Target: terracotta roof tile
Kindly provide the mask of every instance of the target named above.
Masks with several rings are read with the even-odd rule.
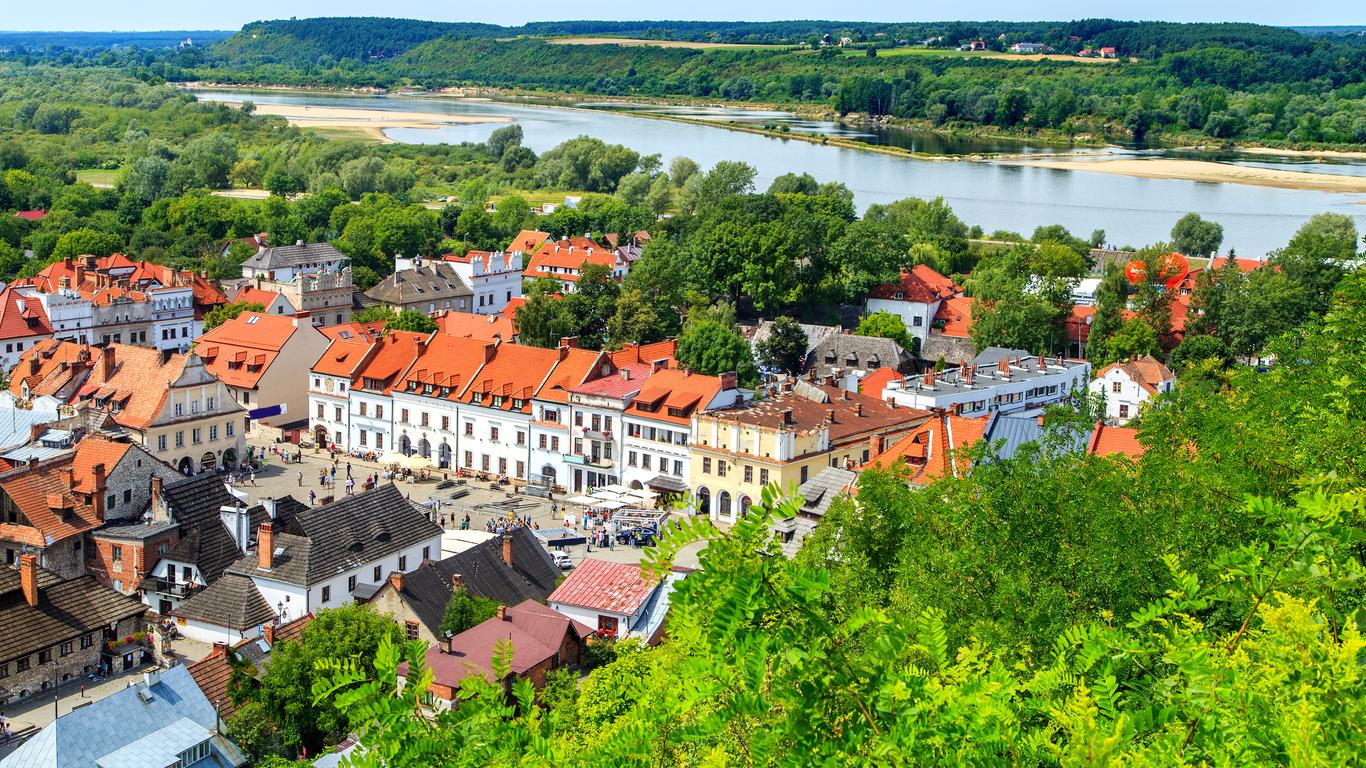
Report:
[[[943,325],[937,332],[947,337],[969,338],[972,321],[972,311],[975,299],[964,296],[952,296],[943,300],[934,320]]]
[[[1140,458],[1144,453],[1146,449],[1138,440],[1138,432],[1134,428],[1107,426],[1098,421],[1087,447],[1087,454],[1099,456],[1124,455],[1134,459]]]
[[[547,603],[558,603],[629,616],[637,612],[658,586],[658,582],[644,577],[640,564],[610,562],[593,558],[585,558],[548,598]]]
[[[335,338],[329,345],[315,364],[311,367],[312,372],[325,375],[344,377],[349,381],[353,379],[374,348],[374,343],[359,339],[345,339]]]
[[[586,262],[611,267],[616,264],[616,255],[614,251],[584,237],[578,237],[555,241],[546,241],[530,259],[523,273],[529,277],[549,277],[553,279],[574,281],[578,279],[577,271],[581,271]],[[565,270],[573,270],[577,273],[553,272],[552,269]]]
[[[883,367],[870,373],[859,382],[859,391],[864,394],[879,397],[888,384],[894,381],[904,381],[904,376],[895,369]]]
[[[902,272],[898,282],[875,287],[869,294],[870,298],[911,301],[926,304],[963,292],[961,288],[952,281],[925,265],[918,265],[908,272]],[[898,293],[902,294],[900,298],[896,297]]]
[[[982,438],[987,426],[988,417],[963,417],[950,414],[938,413],[872,459],[869,466],[881,469],[904,466],[909,469],[908,481],[917,484],[925,484],[950,474],[960,476],[968,467],[965,451]]]
[[[465,337],[491,342],[496,336],[504,341],[513,341],[516,334],[513,319],[510,315],[499,314],[489,315],[443,310],[432,316],[442,334]]]
[[[646,380],[639,393],[627,409],[628,413],[639,417],[681,424],[690,424],[692,415],[709,406],[721,390],[721,377],[696,374],[683,369],[669,368],[653,372]],[[672,407],[678,414],[670,413]]]
[[[1146,391],[1151,394],[1157,394],[1159,385],[1174,380],[1175,376],[1170,369],[1151,355],[1145,355],[1132,360],[1113,363],[1095,372],[1095,378],[1102,378],[1109,372],[1113,370],[1120,370],[1131,380],[1140,385]]]
[[[53,330],[41,304],[37,299],[23,296],[12,286],[0,293],[0,339],[18,339],[52,334]]]
[[[251,312],[243,312],[238,316],[206,332],[196,340],[196,349],[203,349],[206,368],[226,384],[237,387],[254,388],[298,328],[298,323],[308,321],[292,317]],[[216,354],[208,355],[215,348]]]
[[[506,249],[507,252],[521,252],[525,254],[535,253],[551,236],[547,233],[536,230],[522,230],[513,238]]]

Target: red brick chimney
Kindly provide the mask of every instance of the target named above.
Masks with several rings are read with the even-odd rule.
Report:
[[[881,437],[877,435],[874,435],[869,438],[869,454],[870,460],[877,457],[882,451],[882,442]]]
[[[101,373],[103,381],[107,382],[113,376],[116,364],[116,354],[114,345],[111,345],[104,348],[101,357]]]
[[[260,525],[258,531],[258,567],[262,570],[271,570],[273,566],[274,549],[273,532],[273,524],[267,520]]]
[[[275,624],[273,623],[266,623],[262,625],[262,635],[268,644],[273,645],[275,641],[274,638]]]
[[[37,580],[37,556],[33,554],[22,554],[19,560],[19,567],[22,592],[27,603],[32,607],[37,607],[39,600]]]
[[[104,520],[106,511],[105,504],[106,477],[105,470],[105,464],[95,464],[91,469],[93,487],[91,495],[91,504],[97,519]]]
[[[398,571],[394,571],[389,574],[388,579],[394,590],[401,593],[404,588],[404,576],[402,572]]]
[[[502,557],[506,565],[510,567],[513,566],[513,540],[511,534],[504,534],[502,537]]]
[[[503,605],[499,605],[497,609],[496,615],[499,621],[511,621],[507,614],[507,608]]]

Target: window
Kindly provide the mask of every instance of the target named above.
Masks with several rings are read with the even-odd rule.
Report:
[[[800,482],[805,483],[808,478],[808,467],[803,465],[800,469]]]
[[[472,468],[473,464],[473,454],[469,451],[464,451],[464,457],[463,466],[468,468]]]
[[[132,491],[131,489],[125,489],[123,495],[123,503],[127,504],[131,503]]]
[[[59,653],[61,657],[69,656],[72,652],[72,643],[69,641],[61,643]]]
[[[0,680],[9,676],[9,667],[8,662],[4,664],[0,664]]]
[[[582,427],[583,425],[583,411],[574,411],[574,420],[575,426]]]
[[[486,454],[481,455],[481,470],[487,472],[490,468],[490,457]]]
[[[423,546],[422,557],[424,561],[430,559],[430,546]]]
[[[379,432],[375,432],[375,447],[378,449],[383,449],[383,433]],[[338,437],[340,438],[340,433],[338,433]]]
[[[420,426],[425,427],[429,427],[429,414],[426,412],[420,412],[419,414]]]
[[[521,446],[526,445],[526,433],[520,430],[516,432],[516,445]]]
[[[601,431],[601,414],[593,414],[591,418],[591,427],[592,431],[599,432]]]
[[[382,573],[381,566],[377,565],[372,568],[372,581],[375,583],[379,583],[382,577]]]
[[[525,476],[525,462],[519,460],[516,463],[516,475],[515,475],[517,479],[523,479]]]
[[[175,434],[175,448],[182,448],[184,445],[184,435],[183,431],[177,431]]]
[[[500,475],[506,475],[507,471],[507,459],[500,457],[498,460],[498,471]]]
[[[232,437],[235,433],[235,426],[233,422],[228,422],[225,427],[225,435],[228,437]]]
[[[26,657],[16,661],[16,672],[23,672],[28,671],[31,667],[31,660]]]
[[[703,458],[702,471],[705,474],[711,474],[711,458]]]
[[[51,663],[52,658],[51,649],[44,649],[38,652],[38,660],[40,664],[46,664]]]
[[[499,437],[499,427],[495,426],[490,426],[490,439],[494,441],[498,441]]]
[[[769,470],[766,468],[760,468],[760,483],[763,485],[767,485],[769,481]]]
[[[80,640],[80,646],[82,650],[92,647],[94,639],[94,635],[85,635]]]
[[[321,602],[324,604],[330,602],[330,586],[323,586],[321,593]]]
[[[158,436],[157,443],[157,451],[167,451],[167,440],[166,435],[163,434]]]
[[[198,762],[206,759],[209,755],[209,741],[206,740],[183,752],[179,753],[180,760],[179,765],[184,766],[190,766]]]
[[[641,456],[641,468],[645,470],[651,470],[651,455],[644,452]]]
[[[627,458],[627,467],[633,467],[637,466],[637,453],[634,451],[628,451]]]
[[[192,429],[192,441],[194,444],[198,444],[202,443],[202,428],[196,428],[198,427]]]
[[[1127,404],[1119,405],[1119,418],[1129,418],[1129,407]]]
[[[743,480],[745,483],[749,483],[753,482],[753,469],[750,465],[745,465],[743,472]]]
[[[347,586],[349,592],[354,592],[357,586],[357,576],[353,575],[348,578]]]
[[[406,571],[406,567],[407,559],[406,555],[400,555],[398,562],[398,567],[399,571]]]
[[[408,640],[417,640],[419,637],[419,626],[417,622],[409,621],[405,621],[406,636]]]
[[[342,419],[342,410],[340,406],[334,406],[334,421],[340,422]]]
[[[554,453],[559,451],[559,436],[552,436],[551,441],[551,449]]]
[[[672,474],[676,476],[681,476],[683,473],[682,464],[682,460],[675,460],[673,463],[673,470]]]
[[[368,403],[363,401],[359,403],[359,414],[362,416],[368,416]]]
[[[182,416],[184,411],[183,404],[181,403],[174,403],[174,416],[178,417]]]
[[[1120,393],[1122,390],[1122,385],[1120,381],[1116,381],[1112,383],[1112,393]]]
[[[618,629],[618,618],[604,615],[599,615],[598,620],[598,631],[605,632],[613,636],[617,635]]]
[[[469,421],[464,422],[464,427],[463,434],[466,436],[473,436],[474,428],[473,422]]]
[[[359,444],[362,446],[367,446],[367,432],[365,429],[361,429],[358,436],[359,438]]]
[[[384,408],[382,404],[375,404],[375,418],[382,419],[384,415]]]
[[[717,460],[717,475],[720,477],[725,477],[727,470],[727,463],[723,460]]]
[[[913,317],[913,327],[921,327],[922,325],[923,318],[919,316]]]
[[[112,564],[115,569],[121,569],[121,546],[117,545],[113,545],[110,550],[111,554],[111,560]]]
[[[538,448],[544,450],[547,448],[547,435],[542,434],[538,436]]]
[[[321,419],[325,418],[325,407],[322,403],[318,403],[316,407],[317,418]]]
[[[450,427],[450,417],[447,415],[441,415],[440,427],[444,431],[449,431]]]
[[[209,441],[217,441],[219,438],[219,430],[218,425],[210,425],[209,430]]]

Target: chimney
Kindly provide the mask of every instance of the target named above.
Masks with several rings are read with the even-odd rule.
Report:
[[[26,601],[32,608],[38,606],[39,596],[37,582],[37,556],[33,554],[22,554],[19,560],[19,567],[22,592]]]
[[[92,467],[91,472],[95,491],[100,492],[106,490],[106,469],[104,463],[98,463]]]
[[[619,372],[622,380],[630,381],[631,377],[630,372],[628,368],[622,368]]]
[[[456,573],[451,576],[451,589],[453,593],[456,592],[463,591],[465,587],[464,586],[463,578],[462,574]]]
[[[507,614],[507,607],[503,605],[499,605],[497,609],[496,615],[498,620],[503,621],[511,621]]]
[[[577,336],[568,336],[560,338],[559,346],[563,348],[579,348],[579,341]]]
[[[296,241],[296,246],[302,247],[304,245],[304,241],[300,239]]]
[[[273,532],[273,525],[269,520],[261,524],[258,530],[258,567],[262,570],[271,570],[273,566],[274,549]]]
[[[41,367],[41,363],[36,355],[28,359],[29,367],[29,376],[36,376],[39,372]]]
[[[275,623],[264,623],[261,628],[261,632],[267,643],[273,646],[275,641],[274,640]]]
[[[295,328],[306,327],[310,327],[312,324],[309,319],[311,315],[311,311],[300,311],[292,315],[292,326]]]
[[[926,372],[923,378],[923,385],[927,388],[934,388],[936,377],[935,371],[932,368],[930,371]]]
[[[489,363],[493,361],[496,356],[498,344],[489,343],[484,346],[484,362]]]
[[[389,574],[388,580],[396,592],[402,592],[404,588],[404,574],[398,571],[394,571]]]
[[[72,466],[69,465],[58,470],[61,478],[64,489],[71,490],[74,486],[74,470]]]
[[[30,443],[37,442],[40,437],[47,429],[46,425],[42,424],[35,424],[30,426]]]
[[[738,388],[738,376],[737,372],[731,371],[718,374],[720,388],[724,390],[729,390]]]
[[[881,437],[877,435],[874,435],[869,438],[869,454],[870,460],[873,458],[878,456],[882,451],[882,444]]]
[[[782,423],[785,425],[791,425],[793,422],[793,414],[791,408],[787,408],[782,410]]]
[[[425,353],[429,345],[430,341],[435,334],[434,332],[432,335],[418,337],[415,342],[417,355],[421,355]]]
[[[271,498],[264,498],[260,500],[260,504],[268,514],[269,519],[274,520],[277,516],[277,501]]]
[[[227,643],[213,642],[210,657],[224,657],[227,655],[228,647]]]
[[[862,418],[862,402],[855,403],[855,415]]]
[[[502,538],[502,557],[507,567],[513,567],[513,540],[511,534],[504,534]]]
[[[91,469],[93,487],[90,497],[90,502],[95,515],[96,519],[103,521],[106,513],[105,500],[106,481],[104,464],[96,464]]]
[[[836,423],[836,409],[832,408],[827,408],[827,419],[829,423]]]
[[[160,523],[170,522],[170,515],[163,496],[163,481],[161,477],[154,475],[151,480],[150,511],[153,522]]]
[[[103,349],[101,357],[101,375],[104,382],[108,381],[113,377],[116,364],[116,347],[112,344]]]

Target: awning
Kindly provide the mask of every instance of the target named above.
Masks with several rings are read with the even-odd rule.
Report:
[[[646,501],[652,501],[658,498],[659,494],[651,491],[641,490],[632,490],[623,495],[625,497],[638,499]]]
[[[681,479],[666,475],[658,475],[652,479],[646,484],[650,487],[668,493],[687,493],[689,489]]]
[[[581,495],[572,497],[567,500],[570,503],[586,506],[594,506],[602,502],[602,500],[590,496]]]

